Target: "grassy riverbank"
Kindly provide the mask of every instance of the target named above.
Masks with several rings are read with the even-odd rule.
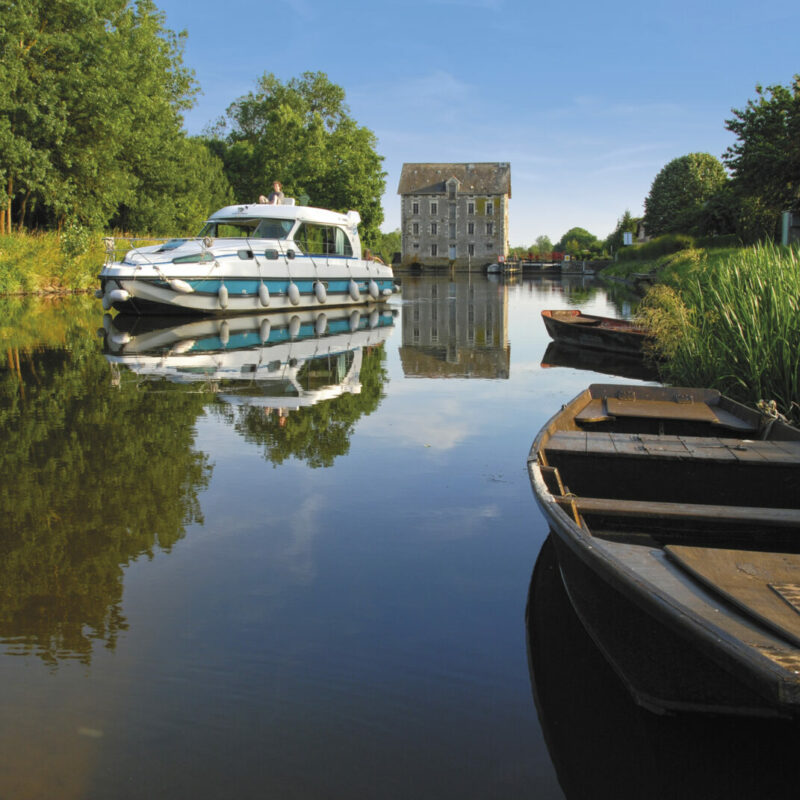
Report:
[[[105,254],[101,234],[90,234],[81,230],[70,229],[60,235],[54,232],[38,233],[17,233],[0,236],[0,295],[78,291],[90,290],[98,285],[97,276],[101,268]]]
[[[799,250],[766,244],[753,247],[710,250],[689,249],[664,257],[655,264],[659,283],[648,292],[640,308],[640,317],[651,329],[655,337],[655,351],[663,360],[660,370],[663,379],[672,384],[714,387],[736,398],[754,405],[761,401],[775,401],[778,410],[796,422],[800,421],[800,257]]]

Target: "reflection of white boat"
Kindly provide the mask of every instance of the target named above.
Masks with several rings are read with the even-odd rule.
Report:
[[[212,214],[197,239],[180,239],[128,249],[121,260],[115,260],[115,240],[107,239],[108,259],[100,275],[101,286],[97,293],[105,308],[136,314],[159,313],[227,314],[372,303],[385,300],[394,290],[392,269],[379,261],[363,259],[357,228],[361,216],[353,210],[345,214],[294,205],[292,200],[280,205],[255,204],[226,207]]]
[[[141,324],[141,318],[121,315],[112,320],[109,314],[104,319],[106,358],[115,370],[124,367],[143,379],[156,380],[163,379],[177,383],[200,383],[230,404],[272,407],[289,410],[306,406],[347,393],[360,393],[359,377],[364,348],[381,345],[391,333],[394,318],[391,308],[370,309],[332,309],[329,313],[313,311],[251,315],[198,320],[159,328]]]

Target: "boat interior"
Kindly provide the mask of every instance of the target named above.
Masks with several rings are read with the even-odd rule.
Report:
[[[556,419],[542,437],[538,455],[542,476],[551,494],[579,525],[598,538],[663,547],[669,544],[800,553],[800,430],[773,422],[713,391],[676,389],[667,396],[660,388],[593,385]]]

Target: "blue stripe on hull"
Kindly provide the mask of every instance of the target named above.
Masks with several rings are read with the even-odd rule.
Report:
[[[193,287],[195,293],[201,295],[213,295],[218,293],[223,283],[228,290],[230,297],[257,297],[261,280],[228,278],[223,280],[199,279],[183,279]],[[263,280],[271,295],[280,296],[286,295],[291,281],[285,280]],[[350,278],[343,280],[333,280],[323,281],[327,286],[328,295],[343,294],[348,294]],[[315,280],[299,280],[294,282],[302,295],[306,294],[310,295],[314,293]],[[394,288],[393,280],[376,280],[380,291]],[[368,292],[369,279],[355,281],[360,291],[364,293]],[[151,283],[161,288],[170,289],[169,285],[164,281],[156,280]]]

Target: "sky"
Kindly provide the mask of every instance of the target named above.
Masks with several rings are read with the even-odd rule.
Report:
[[[256,3],[245,0],[155,0],[171,30],[187,32],[183,62],[194,71],[202,93],[184,119],[187,132],[198,135],[236,99],[254,90],[259,76],[270,72],[284,82],[307,71],[322,71],[345,91],[352,118],[375,133],[386,176],[383,231],[400,228],[399,175],[404,162],[510,162],[512,189],[509,216],[510,246],[528,246],[541,234],[555,242],[576,225],[604,239],[626,210],[639,217],[654,177],[670,160],[692,152],[707,152],[719,158],[735,139],[725,128],[725,120],[755,97],[755,85],[788,84],[800,68],[800,7],[795,0],[638,0],[570,0],[369,0],[262,0]]]

